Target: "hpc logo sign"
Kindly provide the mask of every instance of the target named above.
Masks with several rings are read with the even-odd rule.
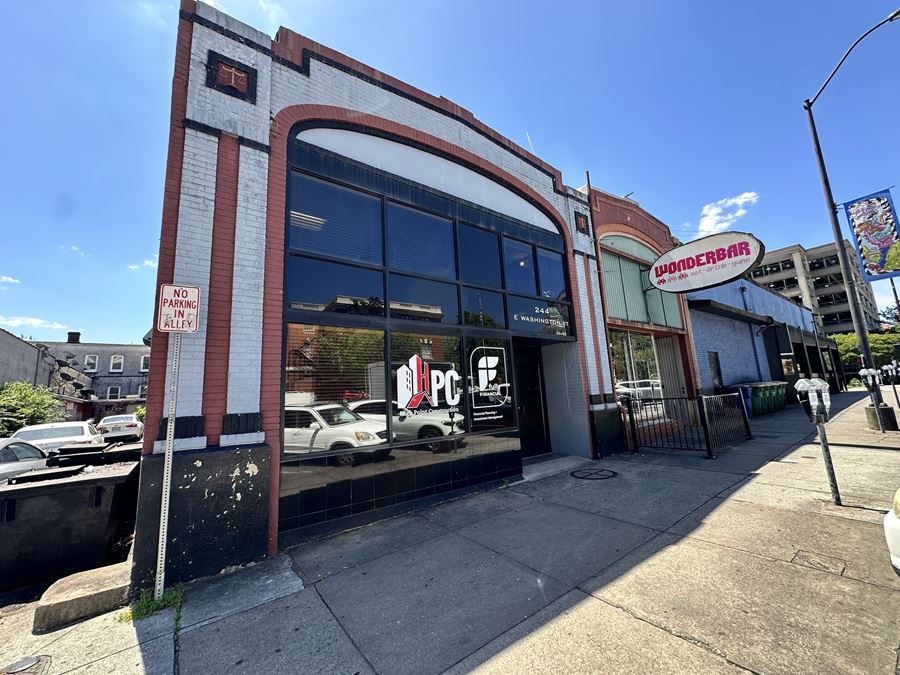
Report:
[[[459,383],[460,377],[458,373],[452,369],[444,371],[430,368],[428,364],[418,355],[414,355],[403,365],[397,369],[397,403],[400,408],[417,409],[425,400],[430,407],[439,407],[439,394],[443,389],[443,398],[447,405],[454,406],[460,403]]]
[[[200,288],[191,286],[181,286],[169,284],[161,286],[157,327],[160,332],[191,333],[197,332],[199,323]]]

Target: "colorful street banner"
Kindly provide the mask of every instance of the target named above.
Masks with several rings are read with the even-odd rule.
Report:
[[[843,204],[850,227],[864,281],[868,282],[900,275],[900,233],[898,233],[896,213],[888,189]]]

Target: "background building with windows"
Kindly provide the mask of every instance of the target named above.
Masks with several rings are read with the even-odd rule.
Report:
[[[71,331],[66,342],[46,342],[42,343],[53,360],[60,364],[65,363],[90,378],[91,406],[86,411],[97,420],[108,414],[131,412],[146,401],[150,366],[150,347],[144,344],[82,343],[80,332]]]
[[[836,245],[832,242],[808,249],[796,244],[767,252],[758,268],[752,272],[752,278],[759,283],[811,309],[826,334],[852,332],[853,327],[842,274],[839,265]],[[860,302],[864,323],[869,330],[881,330],[876,301],[870,284],[864,281],[858,266],[856,253],[850,242],[844,240]]]

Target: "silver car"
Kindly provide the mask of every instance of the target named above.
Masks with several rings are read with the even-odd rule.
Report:
[[[0,438],[0,484],[5,484],[8,479],[30,471],[46,468],[47,456],[41,449],[27,442],[14,438]]]
[[[133,414],[117,415],[105,417],[100,421],[96,428],[102,434],[105,441],[119,440],[128,439],[139,440],[143,437],[144,429],[143,423],[139,421],[134,413]]]
[[[90,422],[61,422],[27,426],[20,429],[13,434],[12,438],[25,441],[47,452],[65,445],[80,445],[102,447],[106,444],[102,436]]]

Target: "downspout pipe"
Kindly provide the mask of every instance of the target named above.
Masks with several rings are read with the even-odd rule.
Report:
[[[758,381],[763,381],[758,350],[756,342],[756,336],[752,324],[747,324],[753,350],[756,367],[758,375]],[[748,302],[746,297],[747,289],[746,285],[742,284],[739,286],[741,294],[744,310],[749,312]]]

